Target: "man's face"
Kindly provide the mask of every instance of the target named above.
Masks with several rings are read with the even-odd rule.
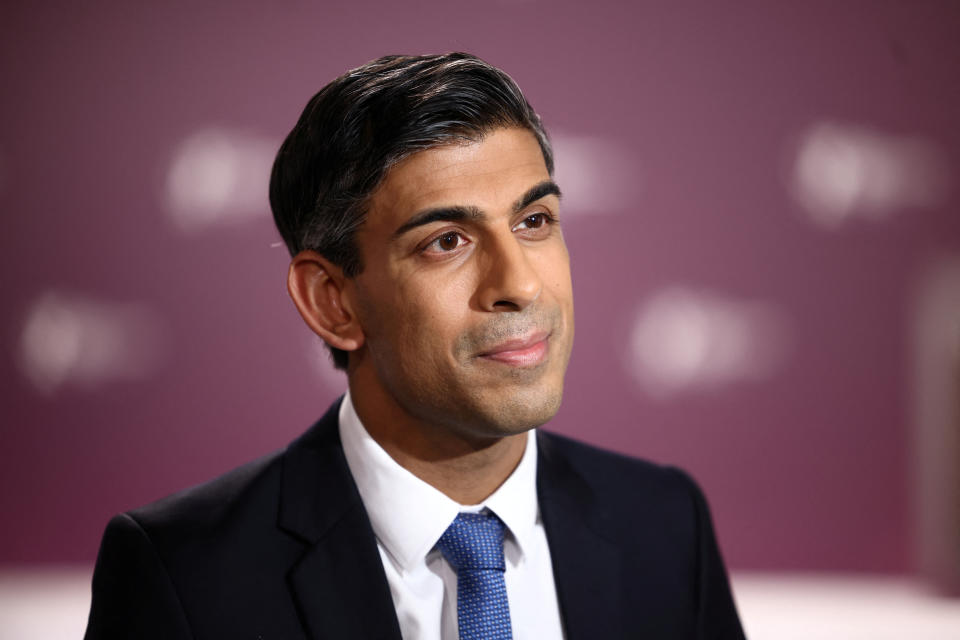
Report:
[[[518,433],[548,421],[559,408],[565,371],[573,342],[573,306],[568,254],[559,225],[559,199],[535,137],[525,129],[504,128],[491,131],[481,142],[447,145],[416,153],[392,168],[372,197],[367,218],[356,238],[365,269],[347,284],[346,295],[351,297],[364,335],[364,345],[351,355],[351,379],[373,385],[405,414],[421,424],[438,425],[471,438],[498,437]]]

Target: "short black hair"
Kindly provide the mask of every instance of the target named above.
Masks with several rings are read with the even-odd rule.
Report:
[[[291,255],[312,249],[340,267],[347,277],[356,277],[364,268],[354,239],[365,218],[369,198],[394,164],[419,151],[454,142],[476,142],[493,129],[516,126],[533,132],[539,144],[549,173],[554,171],[552,150],[542,123],[516,84],[506,73],[470,54],[457,52],[448,54],[419,56],[395,55],[381,57],[348,72],[326,85],[309,101],[300,118],[280,148],[272,169],[269,193],[275,223]],[[334,366],[346,370],[348,353],[331,347]]]

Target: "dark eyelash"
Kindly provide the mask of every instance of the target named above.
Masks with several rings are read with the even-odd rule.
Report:
[[[418,253],[423,253],[427,251],[430,247],[434,245],[441,239],[446,236],[450,234],[454,234],[463,237],[463,233],[459,231],[446,231],[434,237],[429,241],[422,245],[422,247],[418,249]]]
[[[552,214],[544,211],[532,213],[524,218],[523,217],[523,221],[536,216],[543,216],[544,222],[547,224],[559,224],[559,219]]]

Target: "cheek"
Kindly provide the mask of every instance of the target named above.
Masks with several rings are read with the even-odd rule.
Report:
[[[565,246],[561,244],[544,256],[543,269],[543,278],[544,286],[549,292],[550,296],[561,311],[564,341],[567,345],[568,352],[572,345],[574,325],[574,310],[572,281],[569,262],[569,255]]]
[[[570,268],[569,255],[564,244],[560,243],[551,247],[540,256],[540,272],[545,288],[548,288],[561,303],[572,302],[572,284]]]
[[[408,278],[395,288],[396,295],[393,304],[395,311],[393,320],[398,329],[396,337],[404,350],[417,350],[419,357],[437,365],[450,356],[457,337],[468,328],[470,289],[467,277],[445,277],[435,272],[418,274],[418,277]]]

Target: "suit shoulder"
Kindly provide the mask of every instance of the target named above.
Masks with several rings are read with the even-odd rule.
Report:
[[[607,524],[608,529],[630,535],[646,522],[660,522],[662,531],[688,534],[696,530],[705,501],[701,491],[695,482],[685,471],[673,466],[665,465],[607,450],[563,436],[543,433],[540,442],[550,470],[543,480],[555,484],[562,483],[571,490],[579,492],[585,502],[592,504],[595,511]],[[575,481],[561,476],[574,476]]]
[[[208,481],[175,493],[125,513],[152,537],[169,529],[201,531],[207,528],[215,527],[229,519],[235,517],[248,506],[260,502],[262,497],[276,493],[280,480],[280,464],[281,450],[256,459]]]
[[[674,491],[689,497],[691,491],[699,493],[699,488],[687,472],[674,466],[661,464],[594,446],[569,437],[541,431],[540,446],[562,456],[597,490],[614,489],[615,494],[623,491],[624,487],[640,488],[645,487]]]
[[[637,549],[638,539],[649,549],[658,549],[671,558],[686,558],[684,566],[690,566],[697,543],[698,532],[704,520],[704,502],[700,490],[687,473],[677,468],[609,451],[562,436],[546,433],[541,439],[546,466],[542,479],[545,495],[556,495],[558,486],[569,495],[577,496],[576,503],[590,506],[584,511],[592,518],[597,531],[609,539],[628,548]]]
[[[290,470],[290,462],[317,452],[335,450],[340,446],[336,417],[339,403],[335,403],[324,416],[303,434],[286,447],[247,463],[211,480],[127,512],[129,516],[143,531],[147,538],[163,552],[182,551],[189,548],[199,553],[220,551],[226,547],[224,543],[250,545],[279,534],[278,524],[281,514],[281,489]]]

